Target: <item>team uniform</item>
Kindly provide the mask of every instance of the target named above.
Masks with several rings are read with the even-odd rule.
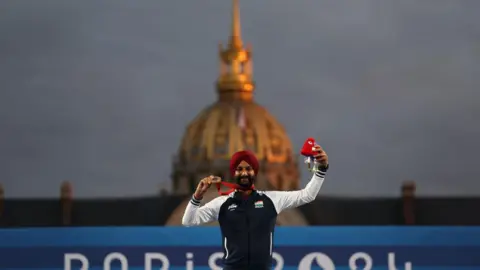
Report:
[[[249,196],[243,196],[242,192],[236,191],[225,196],[218,197],[201,207],[201,202],[193,196],[185,211],[182,222],[183,226],[193,226],[218,220],[220,225],[224,254],[223,261],[225,270],[259,270],[272,269],[272,255],[274,232],[277,215],[286,209],[294,208],[313,201],[316,197],[320,190],[325,178],[326,169],[314,173],[310,181],[304,189],[296,191],[261,191],[253,190]]]

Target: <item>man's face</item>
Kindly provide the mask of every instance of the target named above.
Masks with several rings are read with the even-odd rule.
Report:
[[[235,179],[238,185],[245,187],[249,187],[254,183],[255,177],[255,173],[253,169],[247,162],[243,161],[237,166],[237,167],[235,171]]]

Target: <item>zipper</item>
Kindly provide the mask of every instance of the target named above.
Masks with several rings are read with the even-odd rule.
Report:
[[[248,214],[247,214],[246,218],[247,226],[247,245],[248,249],[247,260],[248,265],[250,266],[250,254],[251,250],[250,245],[250,230]]]
[[[227,259],[229,255],[229,253],[227,245],[227,239],[225,236],[224,241],[225,255],[225,259]]]
[[[272,240],[273,236],[271,231],[270,236],[270,257],[272,254],[272,244],[273,238]]]

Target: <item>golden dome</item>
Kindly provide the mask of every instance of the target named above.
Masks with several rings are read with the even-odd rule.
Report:
[[[188,126],[180,147],[180,156],[186,160],[195,161],[215,160],[219,159],[228,160],[235,151],[247,149],[256,153],[259,160],[277,163],[284,163],[293,157],[291,143],[282,125],[265,109],[253,101],[253,94],[255,86],[252,77],[252,53],[251,46],[245,50],[241,36],[239,0],[233,0],[232,11],[232,30],[228,44],[224,49],[221,45],[219,50],[220,66],[220,73],[216,84],[219,97],[218,101],[201,112]]]
[[[182,158],[191,161],[211,161],[219,159],[228,161],[233,154],[238,151],[247,149],[254,152],[259,160],[271,163],[284,163],[293,159],[293,154],[291,142],[283,127],[266,109],[254,102],[244,101],[229,102],[227,101],[218,101],[201,112],[187,127],[186,132],[182,140],[179,153]]]
[[[252,70],[252,47],[244,48],[241,37],[239,7],[238,0],[233,0],[232,19],[232,32],[228,43],[225,47],[221,46],[219,51],[220,67],[220,73],[216,83],[218,101],[204,109],[187,127],[177,155],[173,163],[173,188],[176,193],[187,193],[193,191],[201,178],[211,174],[215,174],[222,177],[229,174],[228,170],[230,157],[239,150],[252,150],[260,161],[260,169],[256,184],[257,188],[264,189],[290,190],[298,188],[299,176],[296,159],[293,153],[290,140],[282,125],[264,108],[256,103],[253,99],[255,87]]]
[[[223,177],[229,174],[229,160],[236,151],[248,149],[254,152],[259,160],[260,168],[255,183],[256,188],[263,190],[294,190],[299,188],[299,176],[298,167],[290,140],[282,125],[264,108],[253,101],[254,84],[252,77],[252,52],[251,47],[244,49],[241,38],[239,8],[238,0],[233,0],[232,19],[232,31],[229,42],[225,49],[221,46],[219,51],[220,65],[220,72],[216,85],[219,96],[218,101],[204,109],[197,116],[187,127],[181,143],[178,155],[174,158],[172,177],[174,194],[191,194],[195,189],[199,180],[206,176],[213,174]],[[307,225],[308,223],[298,209],[290,209],[281,213],[276,222],[282,225]],[[189,201],[189,197],[173,211],[166,225],[179,225],[185,208]],[[218,195],[215,189],[210,189],[204,197],[204,201],[209,201]]]

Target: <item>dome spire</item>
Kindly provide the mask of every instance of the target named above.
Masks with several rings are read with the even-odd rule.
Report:
[[[233,0],[232,11],[232,26],[231,24],[232,29],[229,47],[232,48],[240,49],[240,51],[243,47],[243,42],[241,36],[241,25],[240,18],[239,1],[237,0]]]
[[[254,83],[252,79],[252,62],[251,45],[244,49],[241,34],[240,13],[239,0],[233,0],[232,11],[232,22],[230,39],[228,44],[225,49],[221,43],[219,46],[220,68],[220,73],[217,82],[217,92],[218,90],[220,100],[243,100],[248,101],[253,99]]]

